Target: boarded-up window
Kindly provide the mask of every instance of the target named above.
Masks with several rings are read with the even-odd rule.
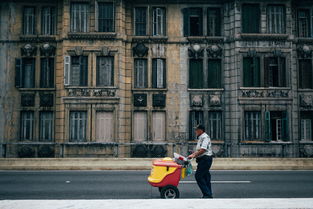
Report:
[[[40,81],[40,87],[43,88],[53,88],[54,86],[54,58],[41,58],[41,62]]]
[[[35,7],[24,7],[23,14],[23,34],[26,35],[34,35],[36,31],[35,18]]]
[[[189,88],[203,88],[203,60],[201,59],[190,59],[189,62]]]
[[[104,112],[100,111],[96,113],[96,140],[99,142],[113,142],[114,127],[113,112]]]
[[[163,36],[167,33],[165,33],[166,27],[166,17],[165,8],[153,8],[153,35],[156,36]]]
[[[207,26],[208,36],[221,36],[221,9],[219,8],[208,8],[207,15]]]
[[[208,88],[220,88],[222,87],[221,80],[221,73],[222,75],[221,66],[221,60],[219,59],[209,59],[208,62]]]
[[[97,17],[98,23],[97,21],[98,27],[98,31],[101,32],[114,32],[114,15],[115,11],[114,8],[114,4],[111,2],[97,2],[96,4],[97,8],[96,15],[97,13]]]
[[[82,142],[86,141],[86,137],[87,121],[87,112],[85,111],[71,111],[70,114],[70,137],[70,141],[73,142]]]
[[[40,112],[40,140],[43,141],[52,141],[52,140],[54,136],[54,123],[53,112],[51,111],[44,111]]]
[[[98,58],[97,56],[97,86],[113,86],[114,84],[114,57],[99,56]]]
[[[202,124],[200,125],[204,125],[203,122],[204,122],[203,117],[203,111],[190,111],[189,120],[189,138],[190,136],[189,140],[194,140],[196,139],[195,128],[196,126]]]
[[[135,88],[146,88],[148,87],[147,76],[148,72],[147,71],[147,59],[135,59],[135,64],[134,62],[135,68]]]
[[[313,87],[313,77],[312,60],[310,59],[300,59],[299,62],[299,88],[305,89],[303,88],[312,89]]]
[[[244,113],[245,125],[245,139],[248,140],[255,140],[260,139],[261,135],[261,117],[260,119],[261,113],[258,111],[247,111]]]
[[[135,19],[134,17],[135,23],[135,35],[140,36],[145,36],[147,33],[147,8],[145,7],[138,7],[136,8],[135,9],[135,15],[134,13]]]
[[[166,86],[166,67],[165,60],[163,59],[153,59],[152,62],[152,84],[153,88],[165,88]]]
[[[312,124],[313,118],[313,112],[311,111],[302,111],[300,114],[300,126],[301,140],[306,141],[312,141],[313,139],[312,133],[313,127],[313,122]]]
[[[41,13],[41,33],[44,35],[52,35],[56,33],[56,11],[55,7],[43,7]]]
[[[222,139],[222,112],[220,111],[209,111],[208,114],[208,133],[211,139],[220,140]]]
[[[243,4],[242,7],[242,32],[245,33],[259,33],[260,31],[260,8],[259,4]]]
[[[184,22],[184,36],[202,36],[203,34],[203,19],[202,8],[185,8],[184,10],[183,8]]]
[[[310,17],[310,10],[308,9],[299,9],[297,15],[297,22],[298,36],[301,37],[310,37],[311,35]]]
[[[243,86],[246,87],[260,87],[260,59],[257,57],[244,57],[243,60]]]
[[[147,131],[148,133],[147,126],[147,112],[134,112],[133,117],[133,138],[135,142],[139,142],[146,141],[147,139]]]
[[[72,56],[71,58],[70,77],[70,85],[77,86],[87,86],[88,78],[88,57],[86,56]]]
[[[164,141],[165,139],[165,132],[166,120],[166,116],[165,112],[153,112],[152,115],[152,133],[153,141]]]
[[[23,140],[33,140],[34,134],[34,112],[32,111],[22,111],[21,114],[21,118],[20,135],[20,139]]]
[[[270,87],[285,87],[286,85],[286,75],[285,62],[285,58],[281,57],[266,57],[265,60],[265,70],[264,74],[265,86]]]
[[[27,88],[34,88],[35,86],[35,58],[23,58],[22,61],[22,77],[21,75],[22,82],[22,86],[20,87]]]
[[[281,5],[269,5],[267,8],[267,27],[268,33],[285,33],[286,31],[286,27],[285,20],[286,22],[285,13],[285,6]]]
[[[88,32],[89,8],[89,4],[87,3],[72,3],[71,6],[71,32]]]

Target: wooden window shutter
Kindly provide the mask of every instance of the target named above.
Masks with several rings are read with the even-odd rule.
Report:
[[[189,87],[192,88],[202,88],[203,86],[203,63],[202,59],[190,59],[189,64]]]
[[[183,21],[184,36],[189,36],[190,34],[190,29],[188,28],[190,28],[189,24],[190,26],[189,19],[189,12],[190,12],[189,8],[186,8],[182,9],[183,16],[183,19],[184,23]]]
[[[264,59],[264,86],[268,87],[269,85],[269,72],[270,74],[269,69],[270,59],[272,58],[266,57]]]
[[[153,88],[157,88],[157,59],[153,59],[152,62],[152,82]]]
[[[18,88],[22,87],[22,68],[23,70],[22,63],[22,59],[18,58],[16,58],[15,61],[15,86]]]
[[[257,57],[253,57],[253,66],[252,64],[253,68],[253,87],[259,87],[260,85],[260,59]]]
[[[80,59],[80,85],[83,86],[87,86],[88,80],[88,64],[87,66],[88,57],[86,56],[80,56],[79,61]]]
[[[284,57],[280,57],[278,58],[278,62],[279,78],[279,86],[281,87],[285,87],[286,85],[286,70],[285,63],[286,61]]]
[[[208,88],[220,88],[221,86],[221,60],[217,59],[210,59],[212,60],[208,60]]]
[[[283,111],[282,114],[282,140],[287,141],[289,140],[288,127],[288,113],[287,111]]]
[[[271,141],[271,122],[270,111],[266,111],[265,114],[265,139],[264,137],[265,141]]]
[[[64,85],[70,85],[70,79],[71,63],[71,57],[69,56],[64,56]]]
[[[96,0],[95,3],[95,31],[97,31],[98,33],[99,29],[99,8],[98,1]]]
[[[242,10],[242,32],[245,33],[259,33],[260,27],[260,8],[259,4],[244,4]]]

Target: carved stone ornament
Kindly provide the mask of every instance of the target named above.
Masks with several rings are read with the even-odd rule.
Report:
[[[114,97],[116,94],[116,90],[114,89],[91,89],[71,88],[73,89],[68,89],[68,96],[73,97],[78,97],[82,96],[87,97]]]
[[[196,107],[202,107],[203,105],[203,95],[191,95],[191,106]]]
[[[282,57],[283,55],[282,51],[280,50],[275,49],[273,52],[274,57]]]
[[[312,48],[310,46],[306,45],[301,45],[303,46],[299,46],[298,45],[297,50],[298,57],[305,58],[311,58],[312,56]]]
[[[143,57],[148,55],[148,52],[149,48],[144,45],[146,44],[142,43],[137,43],[135,47],[133,47],[133,54],[134,56]]]
[[[104,46],[101,48],[101,55],[104,56],[109,56],[110,55],[110,51],[108,47]]]
[[[82,56],[83,54],[83,48],[80,46],[75,46],[74,51],[77,57],[78,56]]]
[[[253,50],[249,49],[248,53],[247,51],[247,56],[250,57],[256,57],[257,55],[257,54],[256,50]]]
[[[153,106],[156,107],[165,107],[166,103],[166,95],[164,94],[153,94]]]
[[[25,46],[21,48],[21,52],[22,56],[29,56],[27,57],[32,56],[36,56],[37,48],[37,47],[30,44],[25,44],[27,45],[23,45]]]
[[[300,106],[306,108],[312,108],[313,106],[313,96],[311,95],[300,95]]]
[[[209,102],[210,106],[220,106],[221,104],[221,96],[219,95],[210,95],[209,98]]]
[[[35,94],[31,93],[23,93],[25,94],[21,94],[21,105],[26,107],[33,106],[34,106],[35,102]]]
[[[220,58],[222,55],[222,48],[218,45],[211,45],[208,49],[207,47],[207,51],[208,57],[215,58]]]
[[[141,107],[146,107],[147,105],[147,95],[145,94],[135,94],[133,95],[134,101],[134,106]]]
[[[56,50],[55,46],[50,45],[49,43],[44,43],[46,44],[41,45],[40,50],[41,55],[44,56],[54,56],[55,54],[55,50]]]
[[[202,48],[199,44],[196,44],[192,45],[192,46],[188,48],[188,56],[195,59],[198,59],[203,57],[203,54],[204,48]]]

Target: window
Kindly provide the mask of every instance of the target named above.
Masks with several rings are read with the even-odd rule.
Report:
[[[40,140],[45,141],[52,141],[54,133],[54,125],[53,112],[51,111],[43,111],[41,112],[40,113]]]
[[[41,75],[40,83],[40,87],[43,88],[53,88],[54,86],[54,58],[41,58],[41,72],[40,77]]]
[[[207,24],[208,36],[221,36],[221,24],[222,26],[221,19],[221,9],[219,8],[208,8],[207,19]]]
[[[310,37],[311,35],[310,15],[310,10],[308,9],[300,9],[297,14],[298,18],[297,20],[298,30],[298,36],[301,37]]]
[[[35,7],[24,7],[23,14],[23,34],[26,35],[34,35],[35,33],[36,26],[35,23]]]
[[[246,87],[260,87],[260,59],[257,57],[244,57],[243,60],[243,86]]]
[[[267,141],[281,141],[279,140],[287,141],[288,139],[288,116],[286,111],[266,111],[265,114],[265,122],[266,120],[265,129],[265,137]]]
[[[166,86],[166,67],[165,60],[163,59],[153,59],[152,62],[152,84],[153,88],[165,88]]]
[[[265,75],[264,73],[265,86],[270,87],[285,87],[286,85],[286,75],[285,62],[285,58],[281,57],[266,57],[265,60]]]
[[[20,132],[20,136],[21,140],[33,140],[34,134],[33,136],[34,128],[34,112],[32,111],[22,111],[21,114],[21,121]]]
[[[97,142],[113,142],[114,127],[113,112],[105,112],[100,111],[96,112],[96,138]]]
[[[203,111],[190,111],[190,115],[189,120],[190,120],[189,125],[189,134],[190,140],[195,140],[196,138],[195,132],[194,128],[198,125],[200,125],[198,124],[204,125],[203,122],[204,121],[203,118]]]
[[[259,33],[260,31],[260,8],[259,4],[243,4],[242,7],[242,32],[245,33]]]
[[[87,121],[87,112],[83,111],[71,111],[70,114],[70,141],[73,142],[82,142],[86,141],[86,137]]]
[[[111,2],[99,2],[97,3],[96,4],[97,8],[98,8],[96,12],[98,20],[97,25],[98,23],[98,31],[101,32],[114,32],[114,15],[115,17],[114,4]]]
[[[312,60],[310,59],[299,59],[299,88],[304,89],[312,89],[313,87],[313,77]]]
[[[166,17],[165,8],[153,8],[153,35],[156,36],[163,36],[167,33],[165,33],[166,27]]]
[[[183,8],[184,22],[184,36],[202,36],[203,34],[203,19],[202,8],[185,8],[184,10]]]
[[[34,88],[35,86],[35,58],[23,58],[21,59],[16,59],[16,68],[15,77],[16,87],[21,88]]]
[[[165,132],[166,116],[165,112],[153,112],[152,115],[152,137],[153,141],[165,141]]]
[[[208,133],[211,139],[215,140],[219,140],[222,139],[222,112],[220,111],[209,111],[208,116]]]
[[[134,121],[133,130],[133,138],[135,142],[139,142],[146,141],[147,139],[147,127],[148,129],[147,122],[147,112],[134,112],[134,118],[133,116]]]
[[[88,18],[89,10],[89,4],[87,3],[72,3],[71,6],[71,32],[88,32],[88,24],[89,16]]]
[[[203,88],[203,60],[201,59],[190,59],[189,62],[189,88]]]
[[[69,57],[71,56],[65,56],[64,59],[64,84],[66,85],[79,86],[87,86],[88,80],[88,57],[86,56],[75,56]]]
[[[55,7],[43,7],[41,13],[41,33],[44,35],[54,35],[56,32],[56,12]]]
[[[257,140],[261,138],[261,117],[260,119],[261,113],[257,111],[247,111],[244,113],[245,125],[245,139],[248,140]]]
[[[267,27],[268,33],[283,33],[287,32],[285,30],[286,27],[285,22],[285,6],[279,5],[269,5],[267,8]]]
[[[303,111],[301,112],[300,113],[300,126],[301,140],[306,141],[311,141],[313,140],[312,136],[313,122],[312,124],[313,116],[313,112],[311,111]]]
[[[139,7],[135,8],[135,35],[139,36],[143,36],[147,35],[147,8],[145,7]]]
[[[221,60],[219,59],[209,59],[208,62],[208,88],[220,88],[222,87],[221,80]]]
[[[113,86],[114,84],[114,57],[110,57],[100,56],[98,57],[97,58],[97,86]]]
[[[148,87],[147,78],[147,60],[145,59],[135,59],[135,88],[146,88]]]

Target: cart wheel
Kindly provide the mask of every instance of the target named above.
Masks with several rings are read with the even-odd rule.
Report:
[[[162,187],[160,192],[161,194],[161,198],[168,199],[172,199],[179,198],[179,191],[177,187],[171,185],[167,185],[169,186]]]
[[[162,188],[163,187],[158,187],[159,192],[161,192]]]

